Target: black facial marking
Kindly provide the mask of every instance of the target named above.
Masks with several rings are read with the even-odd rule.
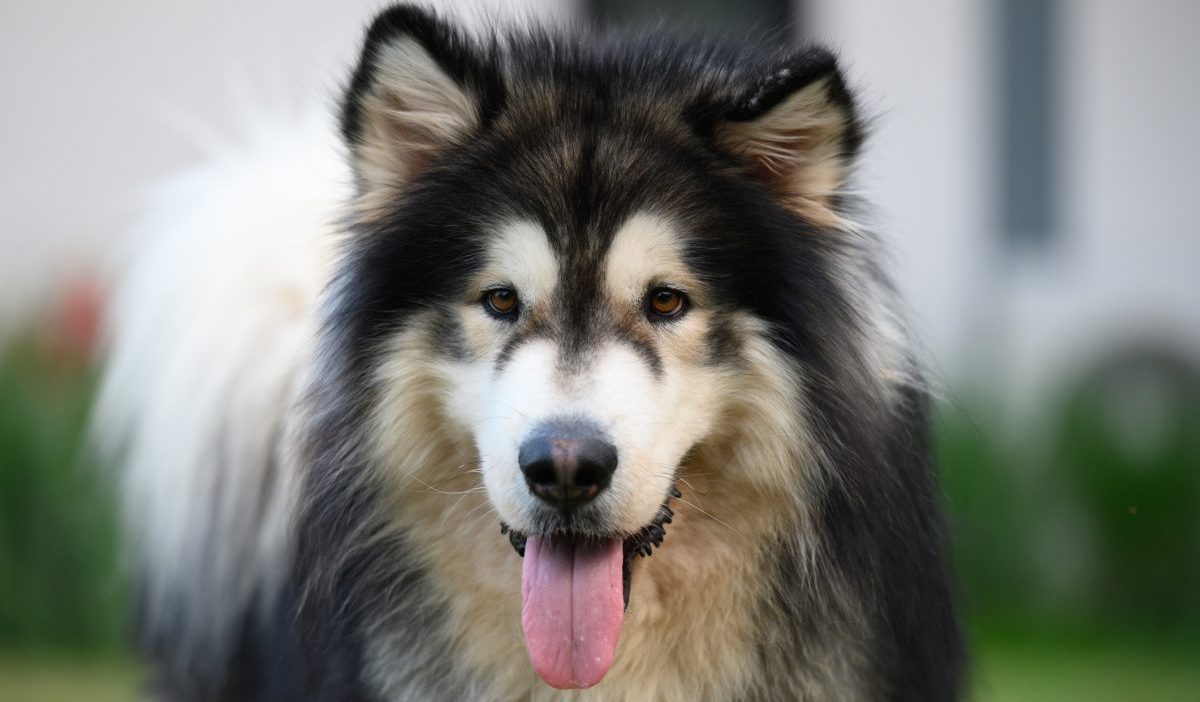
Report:
[[[524,326],[517,328],[503,343],[494,363],[496,372],[501,372],[521,345],[531,340],[546,337],[545,332],[537,321],[527,321]]]
[[[664,370],[662,357],[653,341],[644,336],[633,332],[627,328],[622,327],[615,331],[614,335],[620,340],[632,347],[647,364],[655,378],[661,378]]]
[[[457,361],[465,361],[469,355],[460,320],[452,310],[447,310],[438,314],[432,330],[432,335],[436,350],[439,354]]]
[[[707,331],[706,343],[708,354],[708,363],[717,366],[736,362],[742,349],[742,340],[729,316],[718,315],[711,321]]]

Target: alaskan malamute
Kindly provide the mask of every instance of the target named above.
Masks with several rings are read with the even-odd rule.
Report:
[[[313,131],[265,132],[252,149],[224,155],[168,190],[115,305],[99,427],[120,455],[124,510],[138,569],[138,638],[153,667],[151,694],[162,700],[951,700],[961,689],[963,654],[946,567],[938,491],[928,456],[927,396],[873,237],[856,224],[848,186],[864,134],[862,118],[832,53],[631,34],[528,30],[479,39],[422,10],[401,5],[376,18],[342,102],[339,145]]]

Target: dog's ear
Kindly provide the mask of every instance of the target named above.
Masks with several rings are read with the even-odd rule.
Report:
[[[816,223],[827,226],[845,226],[842,215],[843,195],[864,133],[856,107],[833,54],[823,49],[810,49],[793,55],[775,66],[730,103],[717,118],[711,132],[718,146],[736,156],[750,175],[778,193],[789,207]]]
[[[392,193],[432,166],[441,155],[476,132],[502,97],[497,72],[492,69],[484,52],[460,32],[446,24],[426,10],[400,4],[377,16],[367,33],[362,54],[344,98],[341,116],[341,130],[350,152],[360,199],[379,193]]]

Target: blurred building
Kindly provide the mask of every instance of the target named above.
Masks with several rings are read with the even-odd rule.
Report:
[[[900,281],[912,304],[915,325],[946,380],[998,395],[1009,409],[1036,410],[1091,365],[1130,349],[1154,349],[1193,364],[1200,362],[1200,242],[1190,207],[1200,187],[1200,132],[1192,126],[1200,103],[1200,45],[1190,35],[1200,21],[1200,5],[1191,0],[990,0],[884,3],[856,0],[706,2],[605,0],[493,2],[468,3],[500,16],[586,16],[603,21],[644,20],[664,13],[723,28],[753,27],[817,39],[838,49],[875,125],[862,169],[862,186],[877,207],[873,222],[893,243]],[[0,339],[56,299],[72,277],[104,273],[120,249],[145,189],[221,144],[236,144],[247,116],[266,113],[284,121],[317,105],[331,105],[356,51],[360,33],[377,2],[87,2],[5,3],[0,9],[0,87],[5,97],[0,138]],[[445,0],[434,3],[458,14],[480,14]]]
[[[1200,46],[1189,35],[1200,18],[1200,4],[1184,0],[1127,3],[1116,0],[940,0],[913,5],[852,0],[811,1],[812,33],[841,48],[880,118],[873,150],[866,165],[868,188],[880,207],[880,223],[896,242],[901,274],[928,342],[951,378],[1003,393],[1010,407],[1031,411],[1104,358],[1131,353],[1160,353],[1200,361],[1200,280],[1193,270],[1200,257],[1200,237],[1190,215],[1191,199],[1200,189],[1200,134],[1189,127],[1200,104],[1200,84],[1191,68],[1200,60]]]

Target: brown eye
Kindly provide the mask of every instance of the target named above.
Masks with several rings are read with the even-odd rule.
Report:
[[[507,317],[517,310],[518,300],[516,293],[512,289],[506,288],[499,288],[487,292],[485,296],[485,306],[488,312],[497,317]]]
[[[647,299],[647,305],[649,316],[653,319],[663,320],[679,317],[683,312],[686,305],[686,297],[682,292],[668,288],[660,287],[652,290]]]

